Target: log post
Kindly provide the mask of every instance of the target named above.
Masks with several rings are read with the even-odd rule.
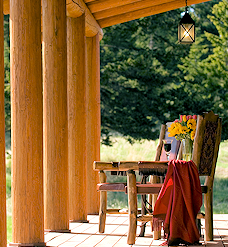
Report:
[[[68,149],[69,177],[69,218],[71,222],[79,221],[83,222],[87,221],[87,183],[86,170],[87,166],[86,159],[87,156],[86,151],[86,85],[85,62],[85,16],[84,14],[77,18],[67,18],[67,50],[68,78]]]
[[[0,127],[0,165],[0,210],[0,230],[0,247],[6,247],[7,245],[6,224],[6,177],[5,156],[5,120],[4,99],[4,38],[3,17],[3,0],[0,0]]]
[[[127,242],[130,246],[131,245],[135,244],[136,233],[137,225],[137,195],[136,180],[136,176],[134,171],[130,170],[127,173],[127,179],[128,197],[128,203],[129,221],[129,225],[127,237]]]
[[[99,231],[100,233],[104,233],[105,229],[106,216],[107,206],[107,192],[105,191],[101,191],[100,194],[100,201],[99,218]],[[106,183],[106,176],[105,172],[101,170],[99,173],[100,183]]]
[[[89,181],[87,188],[87,196],[88,214],[98,214],[99,210],[99,194],[96,190],[96,184],[99,183],[99,179],[98,172],[93,170],[93,163],[95,160],[98,161],[100,160],[100,54],[99,37],[99,33],[97,35],[91,38],[86,38],[87,50],[86,48],[87,81],[87,181]]]
[[[43,0],[42,3],[43,29],[43,84],[44,106],[44,192],[44,224],[46,231],[50,231],[69,232],[68,188],[68,133],[67,110],[67,70],[66,15],[66,0]]]
[[[42,78],[41,37],[41,2],[30,0],[10,0],[10,52],[11,74],[11,120],[12,126],[11,130],[12,136],[12,234],[12,246],[45,246],[44,239],[43,176],[43,112],[42,89]]]

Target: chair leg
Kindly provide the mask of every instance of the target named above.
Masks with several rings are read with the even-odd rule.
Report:
[[[127,238],[127,242],[130,246],[131,245],[135,244],[136,233],[137,225],[137,194],[136,181],[136,177],[135,172],[130,170],[127,174],[127,179],[128,197],[129,216],[129,225]]]
[[[146,207],[145,209],[146,205],[145,206],[146,202],[146,195],[141,195],[142,206],[141,209],[141,214],[144,215],[146,214]],[[144,237],[145,234],[146,222],[142,222],[141,224],[141,228],[139,236],[142,237]]]
[[[153,231],[153,239],[156,240],[160,239],[161,237],[161,231]],[[158,175],[155,175],[151,176],[151,183],[156,184],[154,183],[159,183],[160,181],[160,177],[156,176]],[[153,194],[152,197],[152,208],[154,211],[154,207],[157,200],[158,195],[157,194]],[[152,221],[151,223],[151,231],[153,227],[152,225]]]
[[[213,193],[212,188],[204,195],[204,199],[205,215],[205,240],[208,241],[212,241],[213,239]]]
[[[100,233],[104,233],[105,229],[106,216],[107,208],[107,192],[101,191],[100,194],[100,200],[99,217],[99,231]],[[100,171],[99,174],[99,178],[101,183],[105,183],[106,181],[106,173],[105,175],[104,171]]]

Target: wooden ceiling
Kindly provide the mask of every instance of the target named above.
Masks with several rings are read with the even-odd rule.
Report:
[[[186,0],[85,0],[86,5],[100,26],[102,28],[129,21],[140,18],[176,9],[186,6]],[[188,0],[188,5],[196,4],[207,1],[209,0]]]
[[[86,21],[86,36],[93,36],[99,32],[100,36],[103,36],[102,28],[122,23],[144,17],[180,8],[186,6],[186,0],[83,0],[66,0],[66,4],[67,16],[72,17],[77,17],[85,13]],[[9,0],[3,0],[4,14],[9,14],[10,12]],[[188,6],[208,1],[209,0],[187,0]]]

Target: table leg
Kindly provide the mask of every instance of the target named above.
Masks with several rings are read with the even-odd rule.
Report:
[[[106,216],[107,206],[107,192],[103,191],[101,191],[100,194],[100,200],[99,217],[99,231],[100,233],[104,233],[105,229]],[[106,181],[106,175],[103,170],[99,172],[100,183],[105,183]]]
[[[127,243],[130,245],[135,244],[136,233],[137,225],[137,195],[136,180],[136,176],[134,171],[131,170],[127,172],[127,181],[128,195],[129,219],[129,225],[127,239]]]

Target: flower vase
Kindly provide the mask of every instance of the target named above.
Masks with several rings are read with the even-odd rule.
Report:
[[[183,155],[183,160],[188,161],[190,161],[192,159],[193,145],[193,141],[190,139],[184,139],[182,140],[183,150],[182,148],[183,152],[182,151]]]

